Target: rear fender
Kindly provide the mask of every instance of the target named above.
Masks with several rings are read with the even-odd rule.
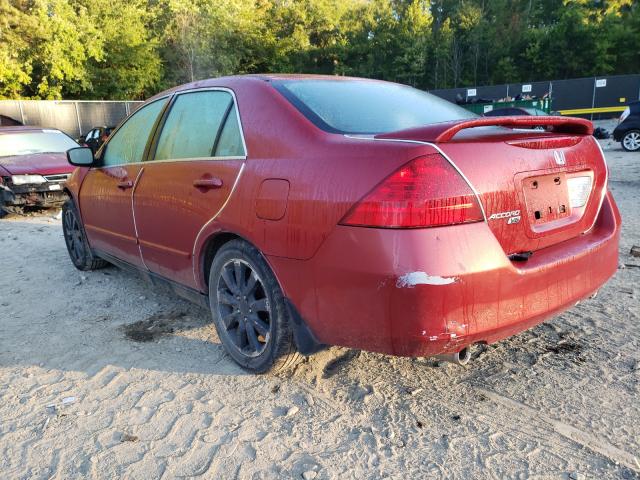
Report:
[[[250,232],[247,232],[238,225],[228,225],[213,217],[209,222],[205,224],[197,235],[193,248],[192,255],[193,273],[196,288],[202,292],[207,292],[208,288],[206,274],[207,268],[205,262],[210,247],[220,235],[229,235],[243,240],[260,250],[250,239]]]
[[[217,243],[216,240],[223,236],[229,236],[229,241],[233,239],[240,239],[245,241],[255,247],[252,243],[241,236],[224,229],[219,222],[214,221],[207,225],[207,231],[211,233],[208,236],[200,235],[197,244],[197,252],[194,250],[193,260],[194,264],[194,277],[198,290],[208,295],[207,277],[206,273],[208,270],[206,263],[209,258],[209,249]],[[284,296],[291,320],[291,325],[297,349],[302,355],[309,355],[317,352],[326,347],[317,338],[301,315],[296,307],[287,296],[277,272],[269,258],[260,252],[263,258],[273,273]],[[220,248],[226,241],[217,247]]]

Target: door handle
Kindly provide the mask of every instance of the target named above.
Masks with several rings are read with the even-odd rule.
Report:
[[[125,189],[131,188],[134,186],[134,182],[130,180],[126,180],[128,181],[122,181],[117,183],[117,187],[124,190]]]
[[[223,184],[222,180],[218,178],[203,178],[194,180],[193,185],[198,188],[207,189],[214,189],[221,188]]]

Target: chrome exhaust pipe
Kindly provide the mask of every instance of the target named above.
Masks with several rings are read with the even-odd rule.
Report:
[[[471,351],[469,347],[466,347],[459,351],[460,352],[435,355],[438,360],[456,364],[459,365],[463,365],[467,364],[470,360],[471,356]]]

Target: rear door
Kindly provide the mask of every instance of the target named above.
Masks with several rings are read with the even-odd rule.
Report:
[[[79,195],[79,203],[87,236],[93,248],[100,250],[136,266],[142,266],[140,254],[137,242],[132,207],[132,193],[141,169],[141,165],[150,135],[160,114],[167,102],[166,97],[144,106],[131,115],[112,137],[102,153],[101,167],[91,169],[87,174],[82,184]]]
[[[207,89],[176,94],[154,140],[149,160],[143,164],[143,170],[134,195],[134,210],[140,246],[145,265],[154,272],[188,286],[195,286],[192,261],[192,253],[196,238],[202,227],[220,212],[228,198],[246,157],[246,153],[235,98],[230,91],[222,89]]]

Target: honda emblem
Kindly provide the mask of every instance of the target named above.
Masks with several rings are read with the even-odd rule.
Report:
[[[565,155],[563,151],[556,151],[558,150],[554,151],[554,158],[557,165],[564,165],[566,164],[566,160]]]

